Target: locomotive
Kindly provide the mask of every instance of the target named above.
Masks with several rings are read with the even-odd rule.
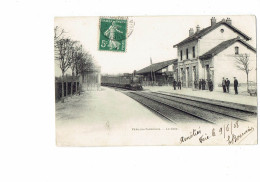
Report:
[[[133,74],[126,74],[125,72],[125,74],[117,76],[108,76],[110,75],[102,76],[101,79],[101,84],[102,86],[106,86],[122,88],[132,90],[143,90],[141,83],[141,76],[140,76]]]

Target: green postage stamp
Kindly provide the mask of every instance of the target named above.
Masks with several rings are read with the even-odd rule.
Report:
[[[100,21],[100,26],[99,24],[100,29],[99,48],[99,50],[109,51],[124,52],[126,51],[126,47],[127,29],[127,19],[107,18],[102,18],[101,16]]]

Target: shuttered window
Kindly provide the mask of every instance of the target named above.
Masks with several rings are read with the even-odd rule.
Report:
[[[239,47],[235,47],[235,54],[238,55],[239,53]]]

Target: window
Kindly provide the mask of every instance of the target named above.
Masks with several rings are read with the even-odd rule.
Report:
[[[221,29],[220,32],[223,33],[224,33],[224,29]]]
[[[182,55],[182,49],[180,52],[180,58],[182,61],[182,57],[183,53]]]
[[[239,53],[239,47],[235,47],[235,54],[238,55]]]
[[[195,47],[194,45],[192,49],[193,51],[193,58],[195,58]]]
[[[186,59],[189,59],[188,54],[189,54],[188,49],[187,47],[186,52]]]

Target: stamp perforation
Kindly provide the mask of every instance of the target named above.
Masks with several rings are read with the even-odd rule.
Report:
[[[133,30],[134,22],[131,18],[129,25],[129,17],[113,16],[103,16],[99,17],[99,23],[98,28],[99,26],[99,32],[98,37],[99,35],[97,49],[100,51],[116,52],[121,53],[127,52],[127,41],[128,37],[132,34]],[[120,22],[118,23],[125,24],[124,26],[125,26],[123,30],[125,30],[124,35],[116,37],[116,33],[122,33],[117,27],[123,26],[121,25],[117,25],[115,24],[119,22],[116,22],[118,20],[123,20],[127,22]],[[102,31],[102,20],[112,20],[110,21],[103,21],[111,23],[106,31]],[[108,50],[107,48],[105,49],[104,47],[109,47],[110,45],[110,47]],[[104,43],[102,48],[101,42]],[[107,32],[111,34],[105,35]],[[122,48],[122,43],[125,46],[123,47]],[[107,38],[106,39],[108,40],[101,40],[103,39]],[[117,40],[118,37],[120,38],[122,38]],[[119,46],[120,48],[120,49],[118,48]],[[115,23],[113,24],[114,21]]]

